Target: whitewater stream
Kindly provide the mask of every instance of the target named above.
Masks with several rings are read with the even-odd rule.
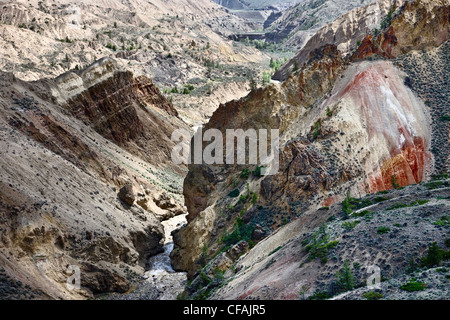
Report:
[[[179,294],[183,291],[187,281],[187,274],[183,272],[175,272],[171,265],[170,254],[174,247],[173,238],[172,240],[171,232],[186,222],[186,216],[182,215],[173,218],[167,221],[162,222],[165,230],[165,237],[164,252],[150,258],[149,263],[150,270],[146,272],[144,276],[149,283],[156,288],[159,292],[158,298],[155,300],[175,300]]]
[[[150,258],[149,261],[149,270],[145,272],[143,279],[138,286],[133,292],[120,296],[120,299],[127,300],[176,300],[178,295],[183,292],[184,289],[187,282],[187,274],[183,272],[176,272],[172,267],[170,258],[170,254],[174,247],[171,232],[186,222],[186,215],[177,216],[169,220],[162,222],[165,230],[165,237],[164,252]]]

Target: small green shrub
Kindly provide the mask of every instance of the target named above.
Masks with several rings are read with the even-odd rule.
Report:
[[[383,202],[389,200],[389,198],[382,197],[380,196],[381,197],[377,197],[373,200],[377,203]]]
[[[248,179],[250,174],[250,170],[249,169],[246,169],[242,170],[242,171],[240,175],[240,178],[244,179]]]
[[[386,16],[382,21],[380,26],[381,30],[383,30],[390,26],[394,17],[394,12],[395,12],[393,7],[391,7],[391,8]]]
[[[228,197],[235,198],[239,196],[240,194],[240,193],[239,189],[235,189],[231,191],[228,195]]]
[[[381,293],[373,291],[369,291],[371,292],[364,293],[363,296],[366,300],[379,300],[383,298],[383,295]]]
[[[256,193],[252,193],[252,198],[251,203],[254,204],[257,202],[258,197]]]
[[[409,205],[404,203],[397,203],[393,205],[386,210],[393,210],[402,208],[409,207]]]
[[[443,173],[436,175],[432,175],[432,180],[444,180],[449,179],[449,174],[444,172],[445,173]]]
[[[442,188],[444,184],[443,181],[434,181],[430,182],[423,185],[429,190],[432,190]]]
[[[235,225],[232,233],[230,234],[225,233],[222,238],[222,242],[227,246],[231,246],[243,240],[249,243],[250,247],[251,246],[253,245],[252,236],[255,227],[251,225],[246,225],[241,218],[238,218],[235,223]]]
[[[416,281],[416,279],[410,279],[409,282],[406,283],[401,286],[400,289],[406,291],[410,292],[421,291],[425,290],[426,286],[426,284],[425,283]]]
[[[344,218],[348,218],[349,215],[353,212],[352,207],[350,202],[351,200],[350,194],[351,193],[347,192],[347,196],[346,197],[342,203],[342,213],[344,214]]]
[[[246,203],[250,196],[250,194],[248,193],[244,195],[241,195],[239,198],[239,202]]]
[[[351,215],[354,217],[364,217],[368,215],[373,214],[374,212],[366,210],[360,212],[356,212]]]
[[[275,71],[276,71],[281,67],[284,62],[284,60],[283,59],[279,59],[275,60],[272,58],[271,57],[270,64],[270,68],[271,68]]]
[[[320,132],[321,125],[320,121],[317,121],[314,126],[313,139],[314,140],[319,136]]]
[[[393,176],[392,174],[391,181],[392,185],[394,189],[398,189],[400,186],[397,181],[397,178],[395,174]]]
[[[283,247],[281,246],[278,247],[272,251],[270,252],[268,256],[269,256],[275,253],[281,249]]]
[[[361,221],[352,221],[354,222],[349,221],[347,222],[342,223],[342,227],[346,230],[349,231],[355,228],[360,222]]]
[[[450,225],[450,216],[447,216],[445,215],[441,217],[433,224],[440,226],[446,226]]]
[[[273,258],[265,265],[264,269],[268,269],[271,265],[275,263],[277,261]]]
[[[263,166],[259,166],[251,173],[256,177],[261,177],[263,176],[262,171],[262,169],[265,167]]]
[[[416,201],[411,203],[411,205],[416,206],[418,206],[426,204],[431,200],[416,200]]]
[[[382,226],[377,229],[377,234],[383,234],[387,233],[391,231],[390,228]]]
[[[325,300],[329,298],[328,294],[325,292],[319,292],[321,291],[317,292],[313,295],[307,298],[310,300]]]
[[[117,46],[111,43],[108,43],[106,46],[107,48],[113,50],[113,51],[117,51]]]
[[[355,209],[361,209],[368,206],[372,205],[372,201],[369,199],[361,199],[351,198],[351,201],[350,201],[352,205]]]
[[[413,207],[423,205],[429,202],[431,200],[417,200],[415,201],[414,201],[409,204],[401,203],[397,203],[388,208],[387,210],[392,210],[409,207]]]

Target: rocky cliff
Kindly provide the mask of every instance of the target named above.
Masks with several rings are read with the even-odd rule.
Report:
[[[321,27],[318,31],[302,42],[302,50],[298,51],[295,57],[284,65],[274,74],[273,79],[282,81],[286,80],[289,75],[293,70],[301,67],[304,63],[308,61],[310,53],[316,49],[328,44],[332,44],[336,45],[343,55],[347,55],[358,47],[358,43],[362,41],[368,34],[372,34],[375,29],[380,29],[382,21],[388,14],[391,9],[400,7],[406,2],[403,0],[388,0],[384,1],[377,1],[362,7],[354,9],[344,14],[331,23]]]
[[[326,25],[340,16],[347,13],[353,9],[364,6],[375,0],[350,0],[304,0],[282,12],[280,16],[273,22],[268,27],[266,31],[266,39],[271,42],[279,43],[284,47],[298,50],[303,47],[308,40],[322,27]]]
[[[132,73],[128,71],[122,71],[115,61],[111,59],[104,59],[79,73],[67,73],[57,78],[56,83],[60,89],[58,93],[67,101],[62,107],[72,115],[91,127],[105,138],[134,153],[150,163],[161,164],[169,163],[172,143],[170,139],[172,133],[182,122],[177,118],[178,114],[171,102],[161,95],[150,79],[143,76],[134,78]],[[80,87],[82,92],[76,92]],[[106,75],[101,74],[106,71]]]
[[[187,271],[192,278],[200,270],[212,275],[215,268],[225,271],[233,265],[232,256],[261,256],[262,252],[251,247],[285,224],[287,229],[300,222],[295,219],[309,211],[331,206],[350,196],[361,197],[372,193],[419,183],[428,179],[435,170],[435,159],[446,155],[431,153],[433,130],[436,113],[428,108],[409,84],[414,81],[397,62],[389,59],[410,54],[414,48],[444,51],[448,37],[448,1],[419,0],[392,10],[390,20],[377,36],[373,55],[355,57],[368,46],[364,43],[351,51],[348,41],[356,39],[358,20],[365,29],[370,21],[376,21],[369,11],[355,11],[337,20],[317,33],[314,47],[305,46],[288,65],[298,64],[298,70],[281,71],[283,82],[253,92],[245,98],[222,105],[216,111],[205,129],[214,128],[221,130],[259,128],[280,129],[280,169],[276,175],[260,177],[258,166],[244,166],[191,165],[184,186],[184,193],[189,213],[187,226],[174,235],[176,246],[172,255],[175,267]],[[324,30],[343,30],[344,38],[326,40]],[[377,16],[392,9],[392,3],[382,2],[378,4]],[[322,218],[319,211],[308,217],[320,223]],[[444,70],[439,71],[438,78],[445,82]],[[441,137],[439,144],[448,144],[447,137]],[[274,237],[270,242],[276,249],[278,243]],[[431,19],[410,19],[410,17],[435,17]],[[258,277],[261,287],[268,283]],[[355,18],[357,12],[368,14]],[[420,33],[427,36],[416,37]],[[449,58],[444,54],[444,62]]]
[[[212,0],[215,2],[227,8],[236,10],[243,9],[254,10],[263,9],[270,6],[274,7],[281,6],[290,6],[302,0]]]
[[[174,129],[187,127],[178,117],[170,101],[164,98],[149,78],[141,77],[135,78],[131,73],[121,69],[113,59],[102,59],[85,69],[67,73],[57,78],[25,83],[7,72],[1,74],[0,97],[2,130],[1,135],[1,155],[0,234],[0,261],[3,279],[8,279],[12,287],[1,287],[3,298],[84,298],[104,292],[126,292],[134,279],[144,272],[149,257],[161,251],[164,240],[164,230],[160,221],[184,212],[180,202],[180,191],[177,187],[185,176],[185,169],[173,166],[167,153],[173,145],[169,137]],[[74,271],[74,266],[80,269],[81,288],[72,290],[67,286],[67,280]]]

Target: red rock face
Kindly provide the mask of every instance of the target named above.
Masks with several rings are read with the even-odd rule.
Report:
[[[329,197],[324,201],[322,205],[324,206],[328,206],[328,207],[334,204],[339,202],[339,198],[336,196],[332,196],[330,197]]]
[[[372,158],[378,161],[378,166],[367,169],[368,178],[367,183],[368,187],[366,192],[370,193],[394,188],[394,183],[403,186],[420,182],[424,179],[426,171],[431,167],[431,154],[429,150],[429,133],[428,126],[421,102],[409,92],[391,64],[386,62],[380,62],[373,64],[366,64],[342,90],[337,96],[341,99],[350,99],[352,104],[359,106],[361,113],[361,121],[366,124],[366,133],[368,137],[370,148],[374,148],[371,152],[377,154],[378,158]],[[377,145],[373,141],[381,142],[382,147]]]
[[[374,44],[372,40],[373,39],[373,35],[367,35],[364,39],[361,44],[351,58],[352,61],[361,60],[366,58],[374,54],[379,53],[378,49]]]
[[[397,46],[398,40],[395,34],[394,28],[391,26],[387,31],[375,40],[373,35],[367,35],[361,43],[361,44],[356,51],[352,56],[350,60],[353,61],[362,60],[367,58],[375,54],[378,54],[390,59],[393,58],[393,49]]]
[[[383,50],[384,55],[388,58],[392,58],[392,51],[395,46],[396,46],[398,41],[393,28],[392,25],[384,35],[384,39],[381,45],[381,49]]]
[[[399,186],[404,186],[421,182],[424,177],[424,169],[429,166],[431,157],[425,149],[424,139],[415,136],[413,145],[406,147],[399,153],[394,152],[391,158],[384,161],[381,167],[376,172],[371,174],[368,180],[369,188],[368,192],[371,193],[391,189],[395,187],[394,182]]]
[[[178,113],[169,100],[163,96],[157,87],[155,86],[150,78],[143,76],[139,76],[132,81],[134,89],[136,93],[136,97],[142,102],[148,105],[154,106],[165,111],[168,114],[175,117],[178,117]]]

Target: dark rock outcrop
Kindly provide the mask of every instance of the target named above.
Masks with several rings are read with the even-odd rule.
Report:
[[[121,188],[118,194],[118,196],[122,201],[131,206],[133,205],[136,200],[136,195],[134,191],[133,186],[131,183],[127,183],[124,187]]]

